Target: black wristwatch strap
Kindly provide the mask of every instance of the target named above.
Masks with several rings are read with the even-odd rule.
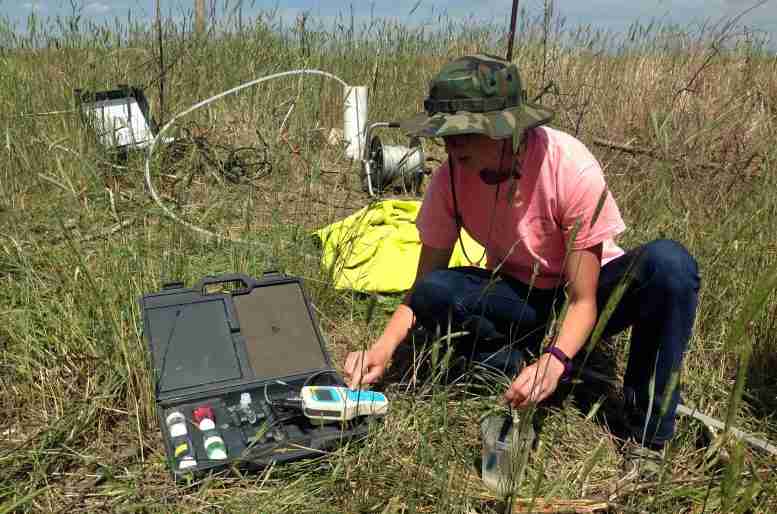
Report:
[[[571,379],[573,368],[572,360],[561,350],[556,346],[550,346],[545,349],[543,353],[547,353],[551,355],[560,361],[564,366],[564,371],[561,377],[561,381],[567,381]]]

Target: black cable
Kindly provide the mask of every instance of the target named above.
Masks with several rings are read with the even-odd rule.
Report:
[[[458,209],[454,175],[454,160],[448,153],[450,166],[449,172],[454,212],[454,219],[456,223],[458,241],[462,249],[463,254],[468,262],[473,265],[480,262],[486,257],[488,249],[487,246],[490,242],[491,235],[497,207],[500,183],[497,183],[496,195],[496,199],[489,228],[488,244],[484,245],[484,252],[482,257],[477,261],[470,259],[466,251],[461,235],[462,228],[464,228],[463,219]],[[510,173],[508,177],[520,178],[520,173],[517,173],[517,162],[516,155],[514,154]],[[500,155],[499,166],[498,172],[501,172],[503,162],[506,139],[503,143]]]
[[[336,370],[330,369],[326,369],[324,370],[320,370],[308,376],[303,383],[299,390],[298,395],[300,398],[288,398],[277,400],[271,399],[267,392],[267,387],[269,386],[269,382],[264,385],[264,392],[265,402],[271,407],[293,408],[299,410],[301,410],[301,390],[310,385],[312,380],[322,375],[327,374],[333,375],[339,380],[335,381],[337,385],[342,385],[340,381],[340,377]],[[290,385],[285,382],[276,379],[275,383],[288,387],[287,391],[292,389]],[[285,404],[282,402],[294,402],[294,406],[290,403]],[[295,402],[299,399],[300,404],[298,406]]]
[[[461,231],[464,227],[463,218],[458,209],[458,205],[455,186],[454,169],[454,159],[449,155],[450,168],[449,173],[450,179],[454,213],[454,219],[456,224],[457,238],[465,258],[472,266],[480,262],[487,256],[487,245],[484,245],[484,253],[478,261],[473,261],[468,255],[461,235]]]
[[[303,384],[302,388],[307,387],[313,379],[325,374],[329,374],[334,375],[338,380],[340,377],[336,370],[328,369],[324,369],[326,370],[321,370],[313,374],[306,378],[305,382]]]
[[[257,131],[259,143],[255,145],[241,146],[233,146],[228,144],[211,142],[205,134],[205,130],[195,123],[190,123],[182,128],[183,136],[177,138],[168,145],[168,151],[165,155],[165,160],[180,161],[186,158],[193,150],[202,162],[192,171],[202,173],[205,167],[235,184],[240,183],[242,178],[250,180],[257,180],[265,177],[272,172],[272,165],[269,155],[269,146]]]

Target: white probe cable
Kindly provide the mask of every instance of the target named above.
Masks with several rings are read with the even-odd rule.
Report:
[[[727,430],[735,437],[746,442],[752,446],[777,456],[777,446],[766,440],[755,437],[733,426],[729,426]],[[677,408],[677,412],[682,415],[691,417],[702,423],[711,429],[724,430],[726,426],[724,422],[707,415],[699,411],[695,408],[690,408],[682,404],[678,404]],[[617,386],[617,383],[601,373],[584,369],[580,371],[580,376]]]
[[[180,218],[163,204],[151,180],[150,162],[158,143],[169,128],[179,119],[191,113],[196,110],[224,97],[230,95],[247,88],[273,79],[296,75],[317,75],[332,79],[341,84],[345,88],[349,87],[347,83],[335,75],[317,69],[300,69],[275,74],[259,78],[241,85],[202,101],[173,117],[158,133],[148,148],[145,163],[145,182],[152,197],[155,202],[169,218],[202,235],[215,238],[218,240],[260,246],[266,246],[257,242],[250,242],[231,238],[220,235],[186,221]]]
[[[750,444],[750,445],[772,454],[773,456],[777,456],[777,446],[771,443],[766,440],[755,437],[733,426],[729,426],[728,430],[733,436]],[[683,415],[692,417],[711,428],[716,429],[721,431],[725,430],[725,423],[698,411],[695,407],[692,409],[680,403],[677,407],[677,412]]]

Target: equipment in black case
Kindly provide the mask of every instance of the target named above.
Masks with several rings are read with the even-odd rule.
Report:
[[[244,469],[261,468],[273,462],[283,462],[319,455],[342,441],[367,434],[368,427],[363,417],[348,421],[315,420],[305,415],[300,407],[303,387],[307,393],[318,386],[327,396],[344,386],[342,379],[332,367],[313,311],[300,279],[269,271],[259,280],[239,274],[205,278],[190,289],[179,283],[168,284],[158,293],[144,295],[140,300],[145,338],[148,345],[155,375],[157,412],[170,468],[176,480],[189,473],[199,473],[236,465]]]

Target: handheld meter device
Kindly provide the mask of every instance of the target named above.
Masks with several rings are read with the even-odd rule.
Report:
[[[366,415],[384,415],[388,410],[388,400],[384,394],[372,391],[353,390],[339,386],[306,386],[301,389],[302,410],[305,416],[312,419],[339,421],[348,421],[356,417]]]

